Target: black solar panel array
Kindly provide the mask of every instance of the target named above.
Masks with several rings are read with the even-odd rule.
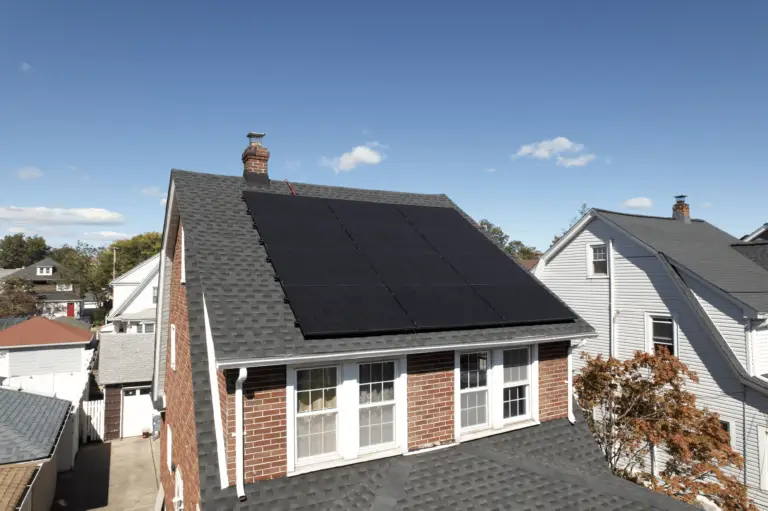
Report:
[[[454,209],[314,198],[245,191],[244,198],[301,329],[306,337],[327,337],[499,326],[572,320],[575,316],[530,275],[511,260]]]

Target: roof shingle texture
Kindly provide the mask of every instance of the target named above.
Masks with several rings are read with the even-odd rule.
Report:
[[[103,385],[108,384],[147,382],[152,380],[153,373],[154,347],[155,334],[119,334],[101,334],[99,345],[99,365],[98,382]]]
[[[25,494],[25,489],[31,482],[36,469],[35,465],[17,465],[10,467],[0,467],[0,510],[15,510],[21,503],[22,498]]]
[[[88,330],[41,317],[33,317],[0,331],[0,347],[33,346],[56,344],[88,343],[94,335]]]
[[[740,242],[735,237],[702,220],[693,220],[689,223],[669,218],[634,215],[598,210],[606,218],[656,250],[665,254],[673,264],[679,264],[701,277],[750,307],[760,312],[768,312],[768,271],[742,255],[730,245]]]
[[[733,244],[733,248],[745,257],[749,259],[767,270],[768,270],[768,241],[755,241],[757,242]]]
[[[60,264],[50,258],[46,258],[17,271],[12,274],[12,278],[19,278],[27,280],[40,281],[50,281],[50,282],[62,280],[62,276],[58,270]],[[50,267],[54,268],[52,275],[37,275],[37,267]]]
[[[204,291],[215,347],[216,357],[220,361],[359,351],[364,350],[459,344],[487,341],[590,334],[595,331],[583,320],[567,323],[438,332],[305,340],[289,305],[283,302],[284,295],[280,283],[274,280],[274,270],[268,261],[265,248],[258,243],[259,237],[242,197],[244,189],[290,195],[290,190],[284,182],[272,181],[270,186],[250,184],[241,177],[173,171],[175,191],[184,230],[187,259],[194,255]],[[294,183],[293,187],[297,195],[374,202],[454,208],[471,221],[447,196],[353,189]]]
[[[46,458],[51,455],[60,430],[72,404],[65,400],[8,389],[0,388],[0,465]]]

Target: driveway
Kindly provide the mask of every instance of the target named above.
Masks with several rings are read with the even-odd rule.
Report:
[[[153,511],[158,487],[153,449],[155,458],[159,456],[159,443],[138,437],[100,444],[90,444],[82,446],[77,456],[74,470],[59,474],[56,489],[56,496],[52,507],[52,511],[79,511],[92,510],[115,511]]]

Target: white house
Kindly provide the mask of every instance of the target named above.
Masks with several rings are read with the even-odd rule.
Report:
[[[700,405],[718,413],[731,436],[732,445],[745,458],[745,471],[739,473],[749,488],[749,495],[761,509],[768,509],[768,381],[768,296],[768,271],[739,252],[736,247],[740,241],[705,221],[690,219],[685,196],[677,196],[672,217],[655,217],[591,210],[545,253],[534,270],[536,276],[597,330],[598,337],[588,341],[583,349],[593,355],[602,354],[627,359],[637,350],[653,351],[655,346],[664,345],[699,375],[700,383],[689,385]],[[579,370],[584,363],[574,355],[574,370]]]
[[[154,333],[159,270],[159,253],[120,276],[110,283],[113,297],[113,307],[107,317],[108,324],[100,331],[104,333]]]

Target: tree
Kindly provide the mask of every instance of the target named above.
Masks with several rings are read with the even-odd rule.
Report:
[[[161,248],[162,242],[161,234],[157,232],[147,232],[133,237],[129,239],[117,241],[105,249],[98,256],[99,261],[100,273],[105,280],[104,284],[105,286],[112,280],[113,264],[113,249],[117,248],[115,270],[116,275],[121,275],[159,252]]]
[[[584,216],[590,209],[587,205],[587,203],[582,203],[578,210],[576,215],[571,220],[567,228],[563,229],[560,234],[556,234],[553,239],[552,244],[556,243],[564,234]]]
[[[500,228],[486,219],[480,220],[480,226],[496,244],[510,254],[517,260],[521,260],[534,258],[540,256],[541,252],[534,247],[527,246],[522,242],[517,240],[509,241],[509,236]]]
[[[69,281],[77,287],[82,299],[86,293],[93,293],[99,302],[103,301],[106,290],[99,271],[98,256],[104,249],[79,241],[75,247],[66,245],[62,247],[55,254],[59,265],[59,270],[64,280]]]
[[[0,283],[2,290],[0,290],[0,317],[11,317],[33,315],[37,309],[37,296],[34,291],[31,283],[22,279],[14,278],[9,278]]]
[[[27,266],[41,260],[49,255],[51,249],[47,244],[44,238],[39,236],[26,237],[22,232],[17,234],[7,235],[0,241],[0,268],[18,268]]]
[[[25,257],[25,262],[24,266],[28,266],[37,262],[49,256],[51,248],[43,237],[39,236],[31,236],[26,238]]]
[[[664,349],[656,354],[636,352],[633,358],[622,362],[614,358],[592,357],[585,353],[586,365],[573,381],[581,408],[611,470],[617,475],[646,485],[654,490],[692,504],[698,496],[704,496],[724,510],[757,510],[747,497],[746,488],[737,478],[726,473],[727,468],[743,468],[743,458],[731,448],[728,433],[723,430],[716,413],[696,407],[696,396],[685,389],[686,381],[698,383],[698,376],[677,358]],[[651,446],[665,451],[669,457],[656,477],[646,465],[654,451]]]

